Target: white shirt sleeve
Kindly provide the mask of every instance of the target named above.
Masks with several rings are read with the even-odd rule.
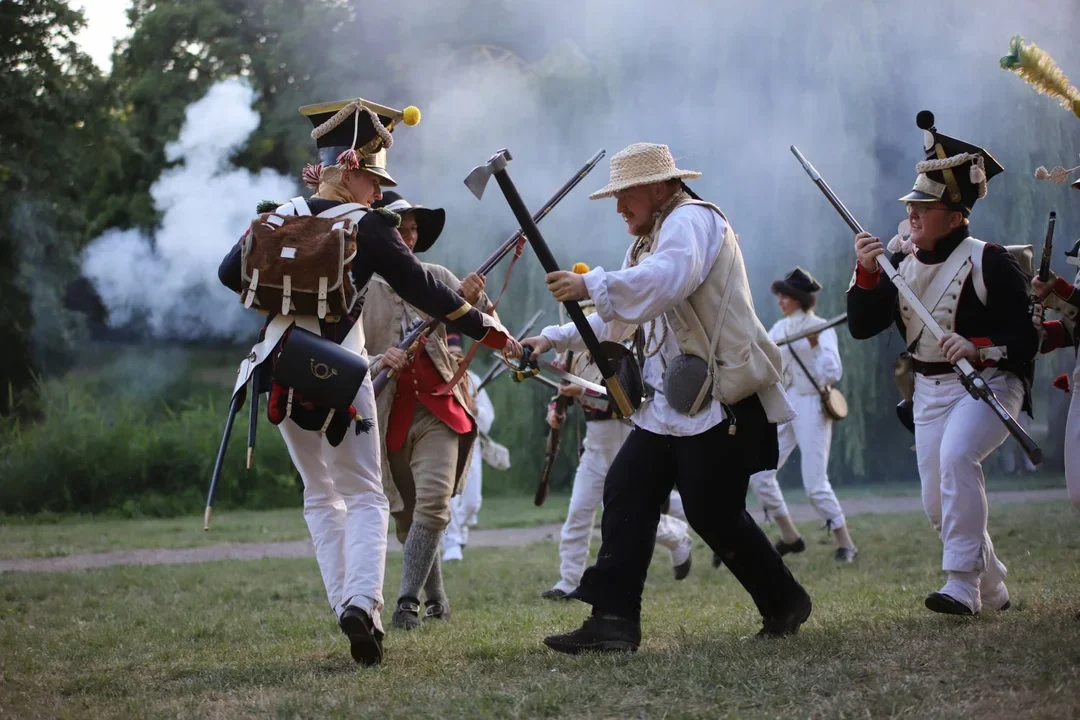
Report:
[[[815,353],[815,374],[822,385],[834,385],[839,382],[842,376],[842,365],[838,348],[838,338],[834,329],[830,328],[820,333],[818,346]]]
[[[581,352],[587,349],[576,326],[572,322],[562,326],[554,325],[546,327],[540,332],[543,336],[552,342],[558,352],[564,352],[570,350]],[[606,322],[597,313],[587,316],[587,320],[600,341],[607,341],[620,342],[632,336],[636,326],[618,321]]]
[[[479,430],[484,433],[489,433],[493,424],[495,415],[493,405],[487,392],[486,389],[482,389],[476,397],[476,420]]]
[[[705,270],[710,267],[720,249],[720,243],[710,248],[710,237],[724,238],[724,221],[715,212],[705,206],[687,206],[674,211],[663,224],[652,254],[637,265],[610,272],[598,267],[585,274],[584,279],[597,308],[597,315],[608,322],[617,321],[631,325],[640,325],[654,319],[684,300],[700,285]]]

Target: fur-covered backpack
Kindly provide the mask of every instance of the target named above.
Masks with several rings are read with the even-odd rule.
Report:
[[[298,197],[291,203],[297,215],[272,212],[261,213],[251,224],[249,231],[243,238],[241,254],[242,304],[272,313],[310,315],[332,321],[347,315],[356,301],[358,295],[349,270],[357,252],[356,223],[345,215],[365,208],[353,203],[337,205],[316,216],[311,215],[306,203]]]

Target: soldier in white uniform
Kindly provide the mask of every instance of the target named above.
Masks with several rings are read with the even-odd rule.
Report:
[[[818,335],[794,341],[781,347],[785,390],[797,413],[796,419],[778,428],[779,467],[783,466],[797,444],[800,451],[802,480],[809,502],[833,534],[838,546],[835,553],[836,562],[853,563],[858,552],[848,532],[841,507],[829,481],[827,473],[833,422],[824,410],[819,388],[831,387],[841,380],[842,367],[835,330],[828,328]],[[823,320],[815,314],[816,294],[822,287],[806,270],[797,267],[783,279],[773,283],[772,288],[783,316],[769,331],[769,336],[775,343],[821,324]],[[773,518],[782,533],[776,547],[781,555],[803,552],[806,546],[790,515],[777,480],[777,470],[768,470],[751,476],[751,485],[769,516]]]
[[[380,664],[383,658],[381,613],[389,508],[381,480],[378,428],[370,425],[376,414],[373,387],[369,372],[352,402],[361,421],[334,446],[322,431],[331,420],[325,409],[297,406],[278,422],[285,444],[304,485],[304,512],[329,603],[343,632],[349,639],[352,658],[363,665]],[[519,353],[519,346],[499,324],[491,322],[421,265],[409,251],[397,229],[401,217],[392,212],[371,210],[370,206],[383,195],[380,187],[396,185],[385,169],[385,151],[392,143],[390,132],[396,123],[416,124],[420,112],[399,111],[358,99],[306,106],[299,111],[311,120],[320,163],[304,168],[304,183],[318,192],[309,198],[297,197],[273,210],[278,216],[311,215],[355,221],[358,251],[348,267],[354,287],[362,291],[377,272],[409,302],[492,348]],[[260,365],[272,361],[273,350],[294,323],[363,356],[367,354],[361,320],[362,303],[356,302],[346,316],[338,317],[271,313],[262,331],[261,340],[241,366],[236,386],[240,389]],[[254,293],[255,279],[244,288],[241,243],[231,250],[219,266],[219,280],[233,291]],[[280,388],[275,383],[270,404]]]
[[[988,180],[1004,170],[985,150],[936,132],[932,113],[924,111],[917,116],[927,158],[916,165],[917,178],[913,190],[900,200],[907,204],[911,233],[909,240],[889,244],[889,258],[947,334],[937,342],[890,282],[882,277],[875,258],[887,250],[878,239],[864,232],[855,237],[858,262],[847,298],[849,330],[857,340],[871,337],[897,324],[911,349],[914,374],[914,430],[924,509],[943,542],[943,569],[949,577],[942,588],[926,597],[926,607],[935,612],[964,615],[1009,608],[1009,594],[1005,584],[1006,567],[997,557],[987,529],[988,510],[982,461],[1009,437],[1006,428],[987,405],[968,394],[952,367],[963,357],[979,369],[1003,406],[1013,415],[1030,408],[1028,388],[1038,341],[1029,313],[1028,278],[1008,249],[970,237],[969,216],[976,201],[986,195]]]

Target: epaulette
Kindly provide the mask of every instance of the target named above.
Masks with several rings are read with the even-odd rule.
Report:
[[[257,206],[257,214],[261,214],[273,212],[284,203],[266,200],[265,200],[259,202]]]
[[[393,211],[386,208],[378,208],[373,211],[381,216],[391,225],[396,228],[400,227],[401,216]]]

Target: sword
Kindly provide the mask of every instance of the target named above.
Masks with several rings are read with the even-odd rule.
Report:
[[[982,375],[978,373],[967,359],[962,358],[952,366],[969,394],[987,404],[1021,446],[1033,464],[1041,463],[1043,453],[1036,443],[1002,405]],[[886,254],[882,253],[876,257],[877,264],[923,323],[935,340],[940,340],[946,333],[890,261]],[[790,149],[810,177],[855,234],[866,232],[813,166],[793,144]]]
[[[501,363],[494,363],[479,381],[474,392],[478,393],[488,384],[501,375],[507,370],[507,366]],[[529,319],[515,337],[520,342],[535,325],[539,318],[545,314],[544,310],[540,309]],[[499,359],[501,356],[497,353],[492,354]]]
[[[819,325],[784,338],[774,343],[778,346],[782,346],[803,338],[819,333],[825,330],[847,322],[847,312],[830,319]]]
[[[544,377],[540,372],[540,368],[572,384],[577,385],[599,397],[608,398],[607,388],[570,373],[548,362],[539,362],[532,355],[532,349],[527,347],[523,349],[521,363],[515,367],[511,361],[500,355],[500,359],[512,372],[512,379],[516,382],[521,382],[530,378],[535,378],[546,384],[558,387],[557,383]]]

